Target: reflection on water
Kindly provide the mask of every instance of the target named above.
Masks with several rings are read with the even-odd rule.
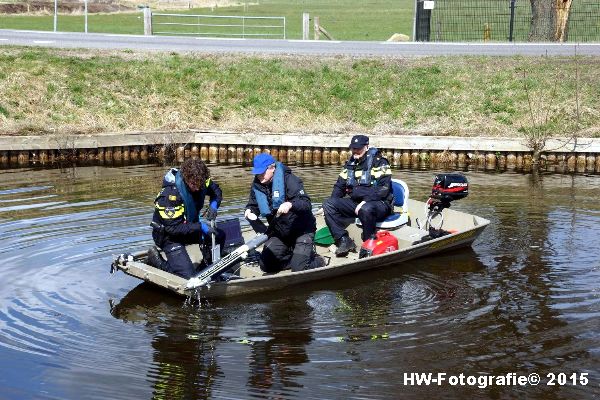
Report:
[[[135,398],[385,398],[437,396],[564,398],[592,398],[598,391],[600,288],[598,177],[559,175],[530,175],[469,172],[471,195],[452,206],[491,219],[492,223],[472,248],[373,271],[239,299],[213,301],[199,309],[185,306],[182,299],[122,274],[108,275],[112,254],[143,249],[151,243],[148,225],[164,168],[151,165],[115,167],[88,167],[46,170],[25,169],[0,171],[0,246],[2,281],[0,288],[0,390],[2,399],[45,398],[128,399]],[[402,379],[405,372],[444,372],[451,374],[561,373],[590,372],[588,386],[491,387],[484,389],[456,386],[405,386]],[[241,166],[214,167],[210,169],[226,195],[221,214],[241,216],[248,195],[249,169]],[[329,195],[338,168],[324,167],[293,167],[302,178],[316,206]],[[425,199],[432,181],[431,171],[397,171],[395,175],[408,181],[412,197]]]

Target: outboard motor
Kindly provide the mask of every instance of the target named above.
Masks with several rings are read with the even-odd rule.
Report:
[[[435,175],[431,194],[426,204],[426,211],[427,219],[425,226],[421,227],[421,222],[417,219],[417,224],[420,229],[428,230],[430,238],[441,237],[449,232],[442,230],[443,218],[442,210],[450,207],[452,201],[458,200],[467,197],[468,193],[468,182],[466,177],[461,173],[443,173]],[[434,227],[432,221],[439,216],[441,221]]]
[[[440,212],[444,208],[449,208],[452,201],[461,199],[468,196],[468,182],[466,176],[460,173],[445,173],[441,174],[437,174],[434,179],[431,195],[428,203],[430,208],[437,207]]]

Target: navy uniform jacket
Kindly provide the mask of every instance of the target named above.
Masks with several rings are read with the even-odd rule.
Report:
[[[362,201],[383,201],[391,206],[393,202],[393,196],[391,188],[391,180],[392,176],[391,169],[387,160],[378,152],[374,157],[373,163],[371,169],[371,185],[359,185],[358,182],[363,173],[363,169],[366,168],[367,156],[363,156],[354,166],[351,158],[347,161],[334,186],[331,197],[336,198],[341,198],[347,195],[358,204]],[[357,184],[352,187],[347,185],[348,174],[355,174]]]
[[[183,199],[178,189],[175,184],[174,175],[180,172],[176,170],[171,170],[165,177],[162,188],[155,198],[155,210],[153,216],[153,221],[160,225],[164,226],[164,229],[153,229],[153,238],[155,242],[159,247],[163,247],[167,242],[184,244],[199,243],[201,234],[201,224],[199,220],[199,216],[193,221],[187,221]],[[208,178],[203,189],[195,193],[190,192],[194,201],[199,215],[202,211],[202,208],[204,204],[205,196],[209,196],[210,202],[215,201],[218,209],[222,200],[222,192],[218,184]]]

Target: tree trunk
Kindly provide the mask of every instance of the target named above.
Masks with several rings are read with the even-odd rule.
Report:
[[[551,42],[555,40],[555,14],[553,8],[553,6],[556,0],[530,0],[532,12],[532,16],[528,40],[531,42]]]
[[[528,39],[531,42],[564,42],[567,37],[567,27],[572,0],[530,0],[532,13],[532,17]]]
[[[554,36],[554,40],[558,42],[564,42],[567,37],[567,27],[570,11],[572,0],[555,0],[556,4],[555,6],[556,12],[556,23]]]

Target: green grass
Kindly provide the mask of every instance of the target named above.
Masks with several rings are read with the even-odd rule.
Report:
[[[457,57],[419,58],[389,60],[339,58],[204,56],[153,53],[36,49],[5,47],[0,59],[0,134],[24,134],[34,132],[85,132],[199,128],[248,131],[365,132],[477,135],[519,135],[533,125],[525,84],[529,87],[537,125],[544,124],[557,135],[585,130],[587,136],[600,133],[600,67],[600,61],[594,58]],[[576,124],[576,93],[579,98],[580,121]],[[576,69],[580,79],[576,85]]]
[[[287,39],[301,39],[302,12],[308,12],[312,16],[319,16],[321,25],[337,40],[385,40],[395,33],[403,33],[412,36],[413,0],[371,0],[367,2],[360,0],[333,0],[329,1],[319,0],[291,1],[279,0],[262,0],[256,4],[245,6],[197,9],[173,11],[169,10],[164,13],[180,13],[210,15],[280,16],[286,17]],[[141,11],[132,13],[92,14],[88,15],[88,31],[98,33],[143,34],[143,21]],[[0,15],[0,29],[53,30],[53,15],[35,16]],[[84,17],[80,15],[58,15],[58,31],[80,32],[84,31]]]

